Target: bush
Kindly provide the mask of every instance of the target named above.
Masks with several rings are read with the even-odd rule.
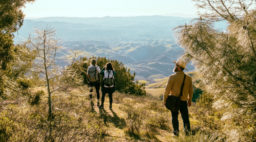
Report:
[[[7,142],[12,135],[14,131],[15,127],[14,123],[6,117],[0,117],[0,141],[3,142]]]
[[[41,91],[38,91],[33,95],[30,96],[29,101],[30,105],[38,105],[40,103],[41,97],[42,96],[45,94],[44,91],[40,90]]]
[[[17,87],[19,88],[18,92],[19,91],[25,96],[29,96],[31,93],[29,89],[30,88],[32,87],[32,83],[29,79],[25,78],[20,78],[18,79],[17,80]]]
[[[134,82],[136,83],[129,84],[125,90],[125,93],[133,94],[141,96],[146,95],[145,86],[145,84],[142,84],[137,81]]]
[[[31,87],[32,85],[31,81],[29,79],[23,78],[19,78],[17,81],[18,85],[22,88],[21,89],[25,90]]]
[[[137,81],[135,81],[135,72],[133,75],[130,70],[131,69],[126,68],[122,63],[116,60],[110,60],[104,57],[100,57],[96,58],[98,66],[102,69],[103,69],[106,63],[111,62],[115,71],[116,71],[116,80],[115,84],[116,84],[115,88],[117,91],[131,94],[138,95],[146,95],[145,86],[145,84],[144,83],[140,83]],[[70,84],[74,84],[79,81],[76,80],[83,79],[83,84],[88,84],[86,72],[89,65],[90,65],[90,61],[92,58],[86,59],[88,58],[84,57],[79,60],[76,61],[67,68],[71,72],[66,79],[66,80],[69,79],[69,81],[65,81]]]

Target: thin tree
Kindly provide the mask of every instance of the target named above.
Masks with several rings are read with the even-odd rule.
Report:
[[[52,102],[51,97],[54,90],[55,92],[54,87],[53,80],[56,78],[57,74],[56,72],[57,68],[55,61],[56,61],[56,53],[57,49],[61,46],[58,46],[58,42],[56,39],[55,35],[55,31],[51,29],[46,29],[48,30],[41,30],[43,31],[37,30],[36,32],[36,36],[34,40],[35,41],[31,41],[32,45],[32,47],[36,49],[37,53],[37,57],[35,60],[35,70],[40,73],[44,75],[45,80],[47,89],[48,97],[48,120],[52,120],[53,119],[52,108]]]

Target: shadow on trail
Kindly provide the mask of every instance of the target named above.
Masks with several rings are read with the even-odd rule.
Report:
[[[121,118],[111,109],[110,109],[112,114],[114,115],[112,116],[106,112],[107,111],[103,108],[104,109],[99,109],[100,115],[100,117],[104,120],[104,124],[107,125],[107,122],[113,123],[115,126],[116,127],[120,129],[123,129],[126,125],[125,119]]]

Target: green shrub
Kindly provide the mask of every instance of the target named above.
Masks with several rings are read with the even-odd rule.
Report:
[[[31,81],[29,79],[23,78],[21,78],[17,80],[18,85],[22,88],[21,89],[25,90],[31,87],[32,85]]]
[[[1,76],[0,78],[0,83],[1,81],[0,86],[0,97],[3,98],[4,96],[4,82]]]
[[[141,96],[146,95],[145,86],[145,84],[141,84],[137,81],[136,81],[133,83],[128,85],[125,90],[125,93],[133,94]]]
[[[117,91],[131,94],[138,95],[146,95],[145,87],[145,83],[140,83],[137,81],[135,81],[135,72],[133,75],[131,72],[128,68],[124,66],[124,64],[116,60],[111,60],[104,57],[99,57],[97,58],[96,58],[98,66],[102,69],[103,69],[106,63],[111,62],[115,71],[116,71],[116,77],[115,84],[116,84],[115,88]],[[78,82],[77,80],[82,79],[84,84],[88,84],[86,72],[89,65],[90,65],[90,61],[92,58],[87,59],[86,57],[85,57],[72,63],[67,69],[70,73],[71,74],[67,75],[65,80],[69,80],[67,81],[65,81],[69,84],[74,84]]]
[[[1,116],[0,119],[0,141],[3,142],[7,142],[13,134],[14,133],[15,125],[13,121],[8,118],[4,116]]]
[[[41,91],[38,91],[33,95],[30,96],[29,101],[30,105],[38,105],[40,103],[41,97],[42,96],[44,95],[44,91],[40,90]]]

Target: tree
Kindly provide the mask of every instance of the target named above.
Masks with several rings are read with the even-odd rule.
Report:
[[[57,76],[58,72],[57,66],[55,63],[56,56],[56,52],[59,47],[58,42],[55,37],[55,31],[50,29],[46,29],[48,30],[41,30],[43,31],[37,30],[36,32],[36,36],[34,40],[31,40],[31,46],[36,50],[37,54],[35,61],[34,67],[37,72],[44,76],[47,88],[48,98],[48,110],[49,108],[48,114],[48,118],[50,121],[53,117],[52,112],[52,102],[51,98],[53,91],[55,91],[53,83]]]
[[[14,39],[13,33],[17,31],[22,25],[24,17],[24,15],[21,9],[23,7],[24,7],[25,3],[33,1],[34,0],[1,0],[0,3],[0,54],[0,82],[1,80],[0,89],[0,96],[2,96],[7,93],[5,93],[6,89],[5,89],[8,83],[7,82],[13,79],[10,79],[11,75],[7,73],[12,69],[11,63],[14,59],[15,54],[15,50],[17,49],[13,42],[13,37]]]
[[[238,122],[234,119],[244,118],[249,119],[251,124],[256,118],[255,112],[256,104],[256,35],[256,0],[194,0],[199,8],[200,17],[194,24],[182,26],[178,28],[180,45],[185,48],[185,54],[191,58],[197,70],[202,76],[202,80],[206,87],[205,90],[213,94],[216,102],[219,100],[225,100],[229,107],[235,106],[239,109],[233,109],[233,118],[236,122],[237,127],[241,127],[245,128],[250,127],[247,122],[242,121]],[[220,31],[214,28],[213,24],[220,21],[224,21],[228,22],[226,31]],[[250,136],[251,138],[255,137],[255,129],[252,131],[241,131],[240,134]],[[243,140],[242,136],[239,140]]]
[[[0,57],[1,69],[6,69],[7,67],[8,61],[9,63],[12,58],[13,45],[13,33],[17,31],[22,25],[23,23],[24,15],[21,9],[25,4],[26,2],[30,2],[35,0],[2,0],[0,3],[0,32],[0,43],[1,41],[0,50]]]

